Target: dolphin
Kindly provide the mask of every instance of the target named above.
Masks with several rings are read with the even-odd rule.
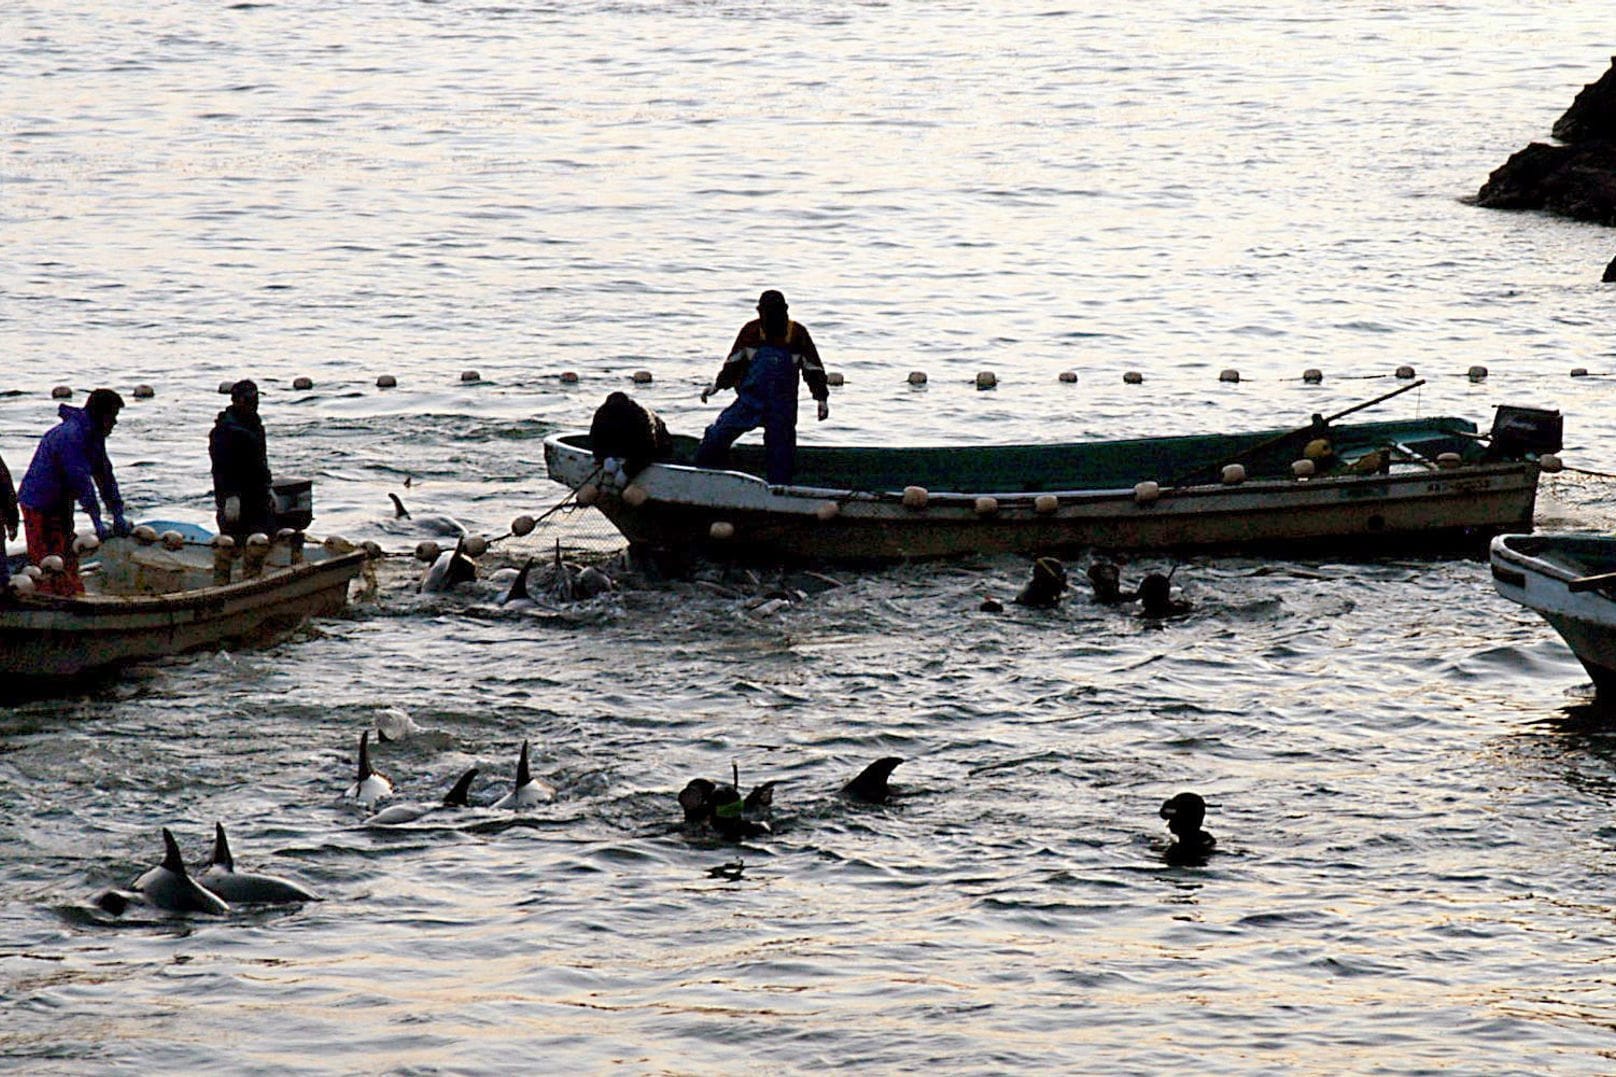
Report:
[[[462,774],[450,790],[438,804],[393,805],[365,819],[366,826],[391,826],[414,822],[445,808],[465,808],[469,806],[469,787],[480,772],[478,768],[470,768]]]
[[[376,718],[376,730],[379,743],[405,740],[420,734],[422,730],[409,714],[400,708],[391,707],[383,710]]]
[[[520,752],[514,788],[492,806],[497,809],[520,809],[554,801],[556,793],[554,788],[541,780],[532,777],[529,764],[529,742],[524,739]]]
[[[368,745],[369,731],[367,728],[361,736],[355,783],[344,792],[344,798],[352,800],[366,806],[393,794],[393,785],[389,778],[373,769],[370,762]]]
[[[177,842],[169,829],[165,827],[162,831],[165,847],[165,856],[161,864],[145,872],[135,880],[134,887],[148,903],[157,908],[173,912],[195,912],[221,915],[230,912],[227,902],[201,886],[188,873]]]
[[[899,757],[884,757],[867,766],[860,774],[846,784],[841,791],[842,795],[851,799],[872,803],[885,803],[890,799],[891,792],[888,782],[891,772],[904,761]]]
[[[411,530],[444,537],[464,537],[468,532],[463,524],[451,517],[439,514],[427,514],[417,517],[410,512],[396,493],[387,494],[394,504],[394,520],[410,520],[412,525]]]
[[[477,564],[465,553],[463,537],[456,545],[455,550],[442,552],[424,574],[418,586],[418,592],[431,593],[447,591],[460,583],[476,580]]]
[[[533,565],[533,558],[528,558],[512,582],[505,596],[499,601],[499,605],[515,608],[522,608],[534,604],[528,588],[529,575]]]
[[[215,845],[211,860],[196,880],[207,890],[227,902],[245,904],[285,904],[323,900],[319,896],[293,881],[270,875],[236,872],[223,824],[216,821]]]

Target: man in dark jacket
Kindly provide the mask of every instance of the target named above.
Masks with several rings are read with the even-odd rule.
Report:
[[[99,388],[91,392],[83,409],[64,404],[59,407],[60,423],[41,438],[18,492],[30,561],[37,565],[52,554],[61,557],[64,572],[58,577],[47,576],[40,582],[41,591],[62,595],[83,594],[74,542],[73,512],[75,500],[90,519],[98,539],[107,537],[97,498],[97,488],[112,517],[112,534],[127,535],[130,530],[105,443],[125,402],[114,390]]]
[[[259,394],[255,382],[245,379],[235,383],[231,390],[231,404],[218,415],[209,439],[209,445],[219,533],[231,535],[240,543],[253,533],[274,534],[276,521],[271,472],[267,462],[266,435],[258,414]]]
[[[701,396],[702,401],[724,388],[736,388],[737,397],[707,429],[696,453],[697,467],[726,468],[730,447],[739,436],[761,425],[764,431],[767,482],[778,485],[790,482],[795,453],[799,375],[817,402],[817,418],[822,421],[829,415],[827,376],[807,328],[787,317],[788,306],[781,292],[771,289],[762,293],[757,306],[759,318],[747,323],[741,330],[722,369]]]

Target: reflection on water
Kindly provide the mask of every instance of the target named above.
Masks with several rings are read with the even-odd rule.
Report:
[[[156,398],[129,403],[110,448],[134,517],[209,519],[206,443],[222,380],[258,379],[276,471],[315,478],[317,528],[388,549],[378,596],[270,651],[189,656],[55,698],[0,703],[0,1055],[34,1072],[146,1067],[502,1070],[541,1053],[589,1068],[1071,1070],[1311,1070],[1607,1068],[1612,753],[1582,671],[1546,625],[1493,595],[1478,560],[1333,563],[1191,559],[1173,577],[1194,610],[1157,624],[1075,594],[1048,612],[1012,605],[1029,566],[1003,557],[832,574],[838,584],[771,605],[771,581],[730,574],[660,582],[625,574],[609,596],[503,611],[495,588],[423,597],[388,495],[493,536],[562,499],[544,476],[543,437],[584,426],[606,392],[627,386],[680,433],[697,433],[717,411],[698,398],[762,286],[780,287],[845,384],[805,441],[974,444],[1295,426],[1385,393],[1403,362],[1429,380],[1393,413],[1489,418],[1500,402],[1561,408],[1573,467],[1543,483],[1544,521],[1608,531],[1611,428],[1607,373],[1603,230],[1463,204],[1492,168],[1546,127],[1608,60],[1595,7],[1293,11],[1276,4],[1113,12],[819,3],[792,10],[710,5],[161,5],[134,16],[29,1],[0,74],[9,109],[7,343],[17,361],[0,376],[0,451],[17,474],[56,412],[48,387],[154,384]],[[217,820],[255,869],[298,878],[328,897],[317,906],[189,920],[98,915],[88,900],[155,864],[164,825],[199,862]],[[469,766],[481,771],[464,824],[379,831],[342,800],[360,733],[397,710],[430,734],[376,747],[403,800],[432,802]],[[739,771],[743,784],[778,781],[770,835],[735,845],[681,828],[678,789]],[[1162,801],[1188,789],[1205,796],[1218,846],[1204,864],[1170,864]],[[494,815],[524,738],[556,804]],[[873,758],[902,756],[889,805],[850,804],[837,791]],[[500,544],[485,569],[553,555],[543,532]],[[616,541],[585,513],[564,529],[598,549]],[[1122,566],[1128,582],[1175,565],[1144,557]]]

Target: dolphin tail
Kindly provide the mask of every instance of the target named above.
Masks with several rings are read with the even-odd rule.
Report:
[[[468,807],[469,786],[479,773],[478,768],[471,768],[462,774],[453,787],[445,796],[443,802],[447,806]]]
[[[412,517],[397,494],[389,492],[388,496],[392,500],[395,510],[395,519],[408,519]]]
[[[369,730],[367,729],[362,734],[360,742],[357,772],[357,781],[362,783],[374,773],[370,762],[368,746]]]
[[[233,859],[222,823],[216,821],[216,826],[214,850],[212,856],[211,865],[220,867],[227,872],[234,872]]]

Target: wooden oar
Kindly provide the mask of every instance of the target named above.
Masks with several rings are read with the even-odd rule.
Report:
[[[1368,408],[1425,384],[1425,379],[1419,379],[1399,388],[1367,401],[1360,403],[1329,416],[1315,415],[1307,426],[1279,434],[1239,452],[1223,463],[1233,463],[1299,435],[1307,433],[1361,410]],[[1193,476],[1217,466],[1211,464],[1200,466],[1171,481],[1167,485],[1176,487]]]
[[[1575,578],[1567,582],[1567,590],[1573,593],[1586,592],[1616,585],[1616,571]]]

